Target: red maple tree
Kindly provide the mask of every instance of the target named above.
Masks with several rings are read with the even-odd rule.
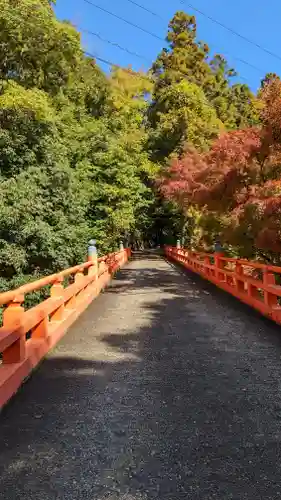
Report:
[[[213,144],[209,152],[201,153],[189,148],[182,157],[172,161],[167,171],[160,181],[162,192],[167,198],[175,200],[185,211],[189,205],[194,205],[206,212],[215,213],[229,217],[231,232],[239,234],[244,238],[247,230],[239,233],[239,229],[248,227],[248,232],[251,236],[253,244],[258,248],[274,252],[281,252],[281,81],[276,78],[265,84],[260,96],[262,106],[261,113],[261,126],[227,132],[222,134]]]

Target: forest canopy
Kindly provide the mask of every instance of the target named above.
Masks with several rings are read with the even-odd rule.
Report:
[[[259,93],[255,96],[247,85],[238,83],[238,77],[222,54],[211,54],[207,44],[198,40],[196,18],[182,11],[176,12],[168,27],[166,44],[148,72],[134,71],[130,68],[112,67],[108,74],[102,71],[93,57],[85,56],[79,32],[69,23],[56,19],[52,2],[46,0],[0,0],[0,277],[0,286],[3,290],[84,260],[89,239],[95,238],[100,253],[116,249],[120,242],[150,245],[173,243],[180,237],[188,247],[210,248],[217,233],[234,254],[278,260],[281,245],[280,150],[281,82],[275,74],[265,75]]]

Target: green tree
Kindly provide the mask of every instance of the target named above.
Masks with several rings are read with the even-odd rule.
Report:
[[[234,69],[229,67],[225,58],[218,53],[210,60],[208,45],[197,40],[197,26],[195,17],[179,10],[170,22],[167,37],[168,48],[164,48],[151,68],[155,79],[155,86],[153,94],[153,105],[160,98],[163,88],[186,80],[199,86],[206,96],[211,106],[215,108],[218,117],[227,129],[234,129],[241,126],[247,126],[257,123],[258,117],[254,104],[254,98],[247,85],[237,85],[231,86],[231,78],[237,75]]]
[[[82,52],[79,33],[68,23],[57,20],[49,2],[40,0],[0,0],[0,26],[1,40],[0,63],[0,80],[12,79],[28,87],[37,87],[53,94],[59,91],[68,81],[72,72],[76,69],[77,63],[81,60]]]
[[[260,119],[258,105],[257,100],[247,85],[243,84],[236,84],[231,87],[230,91],[230,95],[229,99],[234,109],[233,111],[234,121],[234,128],[245,128],[245,127],[258,125],[260,123]]]
[[[206,96],[216,111],[218,117],[224,124],[226,128],[236,128],[235,117],[236,109],[231,97],[230,79],[236,75],[235,71],[229,67],[225,58],[218,54],[217,53],[210,62],[211,74],[204,84],[204,88]]]
[[[8,82],[0,99],[0,138],[1,152],[0,173],[1,177],[0,190],[0,267],[2,279],[13,280],[21,276],[31,276],[48,273],[68,266],[85,257],[86,242],[90,235],[90,229],[85,218],[88,205],[88,201],[83,182],[79,177],[79,173],[70,167],[67,148],[60,135],[57,123],[56,111],[53,107],[49,97],[42,91],[25,89],[14,82]]]
[[[182,11],[177,11],[169,25],[169,29],[166,39],[168,44],[168,48],[164,48],[156,60],[152,67],[152,73],[156,81],[154,93],[154,99],[157,99],[158,92],[165,86],[178,83],[184,78],[186,78],[191,82],[203,87],[206,80],[211,74],[211,70],[207,62],[207,57],[209,53],[209,49],[207,45],[202,43],[198,43],[196,39],[197,33],[197,28],[195,16],[190,16]]]
[[[173,153],[180,154],[183,152],[186,143],[194,145],[203,150],[207,148],[211,140],[216,137],[223,126],[217,117],[215,110],[209,103],[202,90],[195,84],[184,81],[179,83],[163,88],[157,99],[151,106],[149,113],[149,118],[151,127],[150,140],[150,146],[153,152],[153,157],[158,159],[163,160]]]
[[[226,223],[222,214],[216,218],[199,207],[190,206],[186,212],[173,201],[164,199],[155,180],[169,158],[183,158],[190,145],[195,146],[201,154],[207,154],[213,139],[224,129],[235,129],[257,124],[260,104],[252,95],[247,86],[230,83],[234,72],[220,54],[210,59],[208,46],[198,41],[196,19],[183,12],[177,12],[170,23],[167,38],[168,47],[163,50],[148,73],[134,71],[130,68],[113,68],[110,75],[104,74],[93,58],[84,56],[79,33],[70,23],[56,19],[52,0],[0,0],[0,229],[0,288],[5,289],[73,264],[84,259],[88,239],[96,236],[101,254],[116,249],[121,239],[128,242],[136,239],[147,244],[174,243],[180,235],[191,245],[211,244],[212,234]],[[267,80],[264,85],[262,118],[267,137],[272,138],[276,152],[280,136],[279,85],[276,81],[269,93]],[[268,210],[265,215],[272,230],[279,231],[278,221]],[[259,236],[265,244],[270,234],[262,231]],[[277,180],[279,166],[275,163],[274,175]],[[233,226],[233,233],[240,229]]]
[[[92,146],[89,152],[91,179],[91,207],[88,215],[91,221],[95,221],[95,235],[100,243],[105,240],[111,248],[119,239],[127,239],[138,223],[138,219],[150,206],[153,195],[151,189],[151,180],[155,175],[157,167],[150,162],[145,148],[147,141],[147,136],[144,126],[145,113],[148,105],[147,96],[151,88],[151,82],[141,74],[134,73],[130,70],[114,70],[111,76],[111,111],[108,116],[100,121],[100,134],[103,129],[103,139],[97,142],[96,132],[91,139]]]

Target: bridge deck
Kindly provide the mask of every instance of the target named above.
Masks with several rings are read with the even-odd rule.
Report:
[[[154,256],[132,261],[119,275],[111,287],[93,303],[0,416],[0,484],[1,498],[27,500],[64,499],[98,500],[275,499],[281,496],[281,472],[280,453],[281,431],[281,333],[278,327],[212,286]]]

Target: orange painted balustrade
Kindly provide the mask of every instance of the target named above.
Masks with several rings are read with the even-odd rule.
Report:
[[[2,356],[0,367],[0,407],[7,402],[38,363],[66,332],[69,327],[108,283],[116,270],[126,263],[130,255],[130,249],[123,250],[97,259],[97,255],[91,255],[88,261],[82,264],[25,285],[15,290],[0,294],[0,306],[4,306],[3,317],[3,325],[0,329],[0,352]],[[41,289],[51,285],[49,297],[37,305],[26,311],[24,307],[25,296],[33,291]],[[65,278],[68,278],[68,285],[64,286]]]
[[[266,265],[261,263],[244,260],[229,258],[217,253],[213,254],[194,252],[187,249],[166,246],[165,253],[167,257],[182,264],[184,267],[200,275],[224,290],[230,293],[242,301],[256,309],[265,315],[281,325],[281,287],[277,282],[281,283],[281,267]]]

